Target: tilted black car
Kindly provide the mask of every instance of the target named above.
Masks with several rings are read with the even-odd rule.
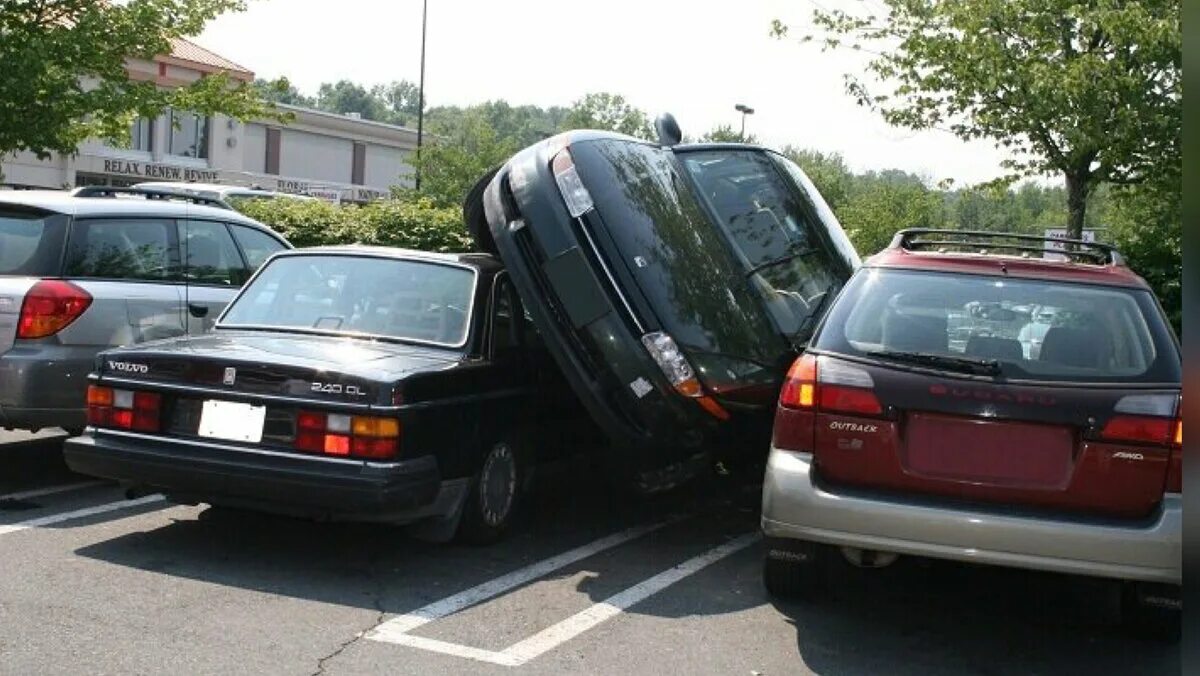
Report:
[[[88,429],[66,443],[65,456],[71,469],[161,492],[178,501],[257,509],[307,517],[422,524],[427,537],[446,540],[458,528],[469,540],[490,541],[506,530],[532,464],[561,449],[560,438],[592,424],[539,341],[501,264],[487,254],[448,255],[365,247],[296,250],[270,258],[222,315],[212,333],[102,352],[88,391]]]
[[[554,357],[590,412],[632,466],[659,477],[666,483],[709,449],[766,449],[774,405],[789,365],[803,347],[826,306],[860,262],[856,252],[818,191],[797,166],[776,152],[744,144],[667,145],[650,143],[617,134],[583,131],[562,134],[525,149],[476,186],[463,206],[467,223],[481,248],[498,252]]]

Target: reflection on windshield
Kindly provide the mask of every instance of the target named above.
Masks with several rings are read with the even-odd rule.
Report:
[[[827,249],[826,240],[818,230],[823,225],[801,200],[801,187],[789,183],[767,154],[759,151],[714,150],[681,153],[680,158],[694,180],[703,199],[739,253],[752,287],[766,300],[767,308],[783,333],[792,337],[812,325],[806,320],[817,312],[827,291],[837,288],[845,276]]]
[[[283,256],[271,261],[227,311],[219,326],[268,328],[332,334],[363,335],[452,346],[465,343],[475,275],[471,270],[435,262],[340,255]]]

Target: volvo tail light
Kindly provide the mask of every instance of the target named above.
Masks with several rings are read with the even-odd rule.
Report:
[[[578,218],[592,209],[594,205],[591,195],[580,179],[569,150],[564,148],[553,157],[551,167],[558,187],[569,212],[573,218]]]
[[[718,419],[725,420],[729,418],[729,413],[715,400],[705,394],[702,386],[695,374],[694,370],[671,336],[662,332],[653,332],[644,335],[641,340],[645,348],[678,393],[686,397],[695,399],[704,410]]]
[[[17,338],[30,339],[47,337],[57,333],[77,319],[92,304],[92,296],[78,286],[62,280],[41,280],[34,284],[25,295],[18,321]]]
[[[87,424],[94,426],[148,432],[157,432],[160,428],[161,396],[157,393],[116,389],[102,386],[90,385],[87,392]]]
[[[793,363],[781,391],[780,405],[787,408],[852,414],[870,416],[880,415],[884,409],[873,391],[874,383],[869,371],[854,366],[826,359],[822,359],[810,354],[804,354]]]
[[[296,433],[293,445],[296,449],[325,455],[369,459],[392,459],[398,454],[400,427],[398,419],[369,416],[355,416],[308,411],[300,411],[296,418]]]

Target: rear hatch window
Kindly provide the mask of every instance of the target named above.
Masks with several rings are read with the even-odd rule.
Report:
[[[892,269],[871,269],[855,277],[837,302],[814,346],[820,350],[909,365],[1017,380],[1082,383],[1169,384],[1181,381],[1178,349],[1150,293],[1144,290],[1039,280]]]
[[[67,220],[67,216],[35,210],[16,209],[8,206],[0,206],[0,276],[58,276],[60,269],[63,243]]]

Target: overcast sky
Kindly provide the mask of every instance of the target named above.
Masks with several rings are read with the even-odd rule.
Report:
[[[898,168],[920,174],[933,182],[952,177],[959,185],[995,178],[1003,155],[988,142],[964,143],[945,131],[916,132],[888,127],[873,113],[857,106],[844,90],[843,73],[860,71],[863,55],[847,51],[823,52],[814,44],[799,44],[815,5],[861,11],[863,3],[878,4],[876,0],[751,0],[691,2],[680,0],[429,0],[425,96],[430,105],[466,105],[499,98],[514,104],[567,105],[589,91],[617,92],[648,113],[673,112],[686,132],[696,137],[718,124],[740,124],[734,105],[742,102],[756,109],[746,126],[767,146],[794,145],[841,153],[853,170]],[[268,79],[286,75],[300,90],[312,95],[321,82],[349,79],[367,85],[401,79],[419,79],[421,0],[251,0],[249,11],[216,19],[196,41]],[[791,37],[782,41],[768,36],[773,17],[792,24]]]

